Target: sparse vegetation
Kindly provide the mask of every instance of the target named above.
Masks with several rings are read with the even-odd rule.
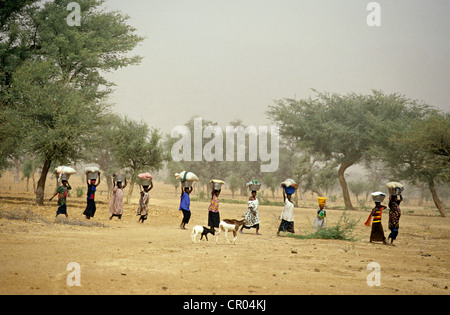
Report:
[[[308,234],[302,235],[298,235],[290,233],[286,234],[287,237],[295,238],[300,239],[332,239],[352,241],[357,240],[353,237],[352,233],[356,226],[359,222],[361,221],[350,217],[344,212],[343,213],[336,224],[320,230],[316,232]]]
[[[21,209],[17,209],[13,211],[5,211],[4,209],[0,209],[0,218],[4,218],[10,220],[15,220],[29,222],[34,222],[49,223],[47,220],[40,215],[35,213],[29,208],[25,209],[27,210]]]
[[[34,212],[29,208],[25,209],[27,210],[21,209],[17,209],[10,211],[5,210],[0,208],[0,218],[4,218],[10,220],[15,220],[19,221],[40,223],[49,224],[53,223],[42,216]],[[98,222],[92,221],[82,221],[74,219],[57,218],[54,223],[58,224],[75,226],[92,227],[107,227],[103,224]]]
[[[98,222],[92,221],[84,221],[73,219],[68,219],[58,218],[55,222],[55,223],[65,225],[75,226],[92,227],[107,227],[103,224]]]

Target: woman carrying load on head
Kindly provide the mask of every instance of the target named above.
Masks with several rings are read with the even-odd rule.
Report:
[[[96,179],[91,179],[89,184],[88,174],[86,172],[86,182],[88,186],[87,195],[87,206],[84,212],[83,213],[88,220],[92,217],[94,217],[96,211],[95,196],[96,188],[100,183],[100,172],[98,172],[98,183],[96,183]]]
[[[110,213],[110,219],[111,221],[114,216],[117,216],[119,220],[120,220],[123,214],[123,189],[125,189],[127,185],[127,181],[125,177],[124,183],[123,185],[121,181],[113,181],[114,185],[109,207]],[[113,177],[114,179],[114,174]]]
[[[294,205],[291,200],[291,198],[292,194],[286,194],[284,189],[283,191],[283,196],[285,204],[280,217],[281,221],[280,225],[278,229],[277,236],[280,232],[284,232],[286,231],[291,233],[295,233],[294,226]]]
[[[396,194],[392,194],[392,188],[390,188],[390,198],[388,206],[389,206],[389,216],[388,227],[391,231],[391,232],[388,237],[388,240],[391,239],[390,244],[392,245],[394,240],[396,239],[398,235],[399,225],[399,220],[401,215],[401,211],[399,206],[403,199],[402,195],[400,193],[400,199]]]
[[[188,224],[191,216],[190,205],[190,194],[193,190],[193,188],[191,187],[187,187],[183,184],[186,182],[182,182],[182,188],[181,192],[180,201],[179,211],[182,211],[183,215],[183,218],[181,222],[180,227],[182,229],[186,229],[184,225]]]
[[[249,198],[247,211],[244,217],[247,222],[247,224],[242,226],[239,233],[243,233],[243,228],[248,229],[255,228],[256,230],[256,234],[258,235],[262,235],[259,233],[260,223],[258,211],[258,205],[259,203],[257,197],[256,199],[257,191],[253,190],[252,194]]]
[[[383,244],[387,244],[386,239],[384,235],[384,231],[381,222],[382,212],[386,207],[380,203],[384,200],[385,194],[377,192],[372,194],[375,203],[375,207],[373,208],[371,213],[369,217],[365,223],[366,226],[370,226],[370,221],[372,218],[372,222],[370,238],[370,242],[383,242]]]
[[[317,216],[314,222],[315,231],[317,232],[321,229],[326,227],[325,220],[326,215],[326,211],[324,210],[324,206],[325,208],[327,198],[325,197],[318,197],[319,209],[318,211],[317,209]]]
[[[208,225],[211,229],[214,228],[219,228],[220,219],[219,206],[219,197],[221,190],[217,190],[213,189],[211,193],[211,199],[210,204],[208,208]]]
[[[149,193],[153,188],[153,182],[150,182],[150,185],[142,185],[143,189],[140,193],[139,207],[138,207],[137,211],[137,215],[140,216],[137,222],[144,223],[145,220],[147,220],[148,216]]]
[[[57,194],[58,196],[58,208],[56,214],[56,218],[60,214],[64,214],[66,218],[68,217],[66,199],[71,188],[70,184],[69,184],[68,180],[63,179],[61,182],[61,186],[59,186],[56,190],[54,194],[49,200],[50,202]]]

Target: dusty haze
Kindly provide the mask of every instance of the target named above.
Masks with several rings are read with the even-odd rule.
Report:
[[[130,22],[146,40],[133,52],[144,57],[142,64],[117,71],[107,76],[118,85],[111,99],[114,104],[114,110],[167,132],[177,125],[182,125],[195,114],[216,122],[223,126],[235,119],[242,119],[246,125],[269,125],[265,111],[273,100],[288,97],[304,98],[312,95],[312,88],[323,91],[343,93],[353,92],[369,94],[372,89],[401,93],[412,99],[419,99],[444,110],[449,111],[450,43],[447,38],[450,31],[450,1],[377,1],[381,7],[381,27],[369,27],[366,22],[369,12],[366,8],[369,1],[353,0],[341,1],[329,0],[313,1],[285,0],[177,1],[107,0],[103,6],[108,10],[119,10],[131,17]]]

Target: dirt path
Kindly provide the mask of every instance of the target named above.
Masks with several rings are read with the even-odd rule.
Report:
[[[8,192],[0,195],[0,213],[28,211],[40,217],[24,221],[0,218],[0,294],[268,294],[449,294],[450,276],[450,220],[434,216],[407,215],[405,210],[400,222],[401,230],[395,247],[368,243],[369,231],[363,224],[368,215],[368,211],[353,211],[349,213],[352,218],[361,219],[354,234],[358,241],[320,240],[301,240],[276,236],[280,207],[260,206],[261,236],[254,235],[254,229],[238,235],[237,245],[228,245],[222,235],[217,246],[214,237],[209,235],[210,241],[192,244],[190,235],[193,225],[207,223],[207,203],[192,202],[192,217],[187,230],[180,230],[181,214],[177,211],[178,201],[169,186],[164,193],[152,192],[150,203],[151,214],[145,224],[138,224],[136,215],[137,197],[132,198],[121,221],[109,220],[106,196],[99,196],[98,210],[93,221],[103,225],[98,227],[60,224],[54,222],[55,204],[49,203],[43,207],[33,206],[31,194]],[[298,234],[310,232],[315,215],[314,208],[295,208],[295,226]],[[70,220],[83,222],[84,198],[73,198],[68,201]],[[245,205],[221,203],[220,208],[221,218],[240,218],[245,212]],[[81,287],[68,287],[66,280],[70,272],[65,269],[70,262],[77,262],[81,268]],[[371,270],[367,270],[367,264],[377,262],[381,268],[381,285],[369,287],[366,280]],[[328,210],[328,225],[338,221],[342,210]],[[383,215],[383,224],[387,233],[387,215]]]

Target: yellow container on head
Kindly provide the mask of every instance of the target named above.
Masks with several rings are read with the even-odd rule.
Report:
[[[319,205],[320,206],[324,207],[326,203],[327,198],[325,197],[318,197],[318,201]]]

